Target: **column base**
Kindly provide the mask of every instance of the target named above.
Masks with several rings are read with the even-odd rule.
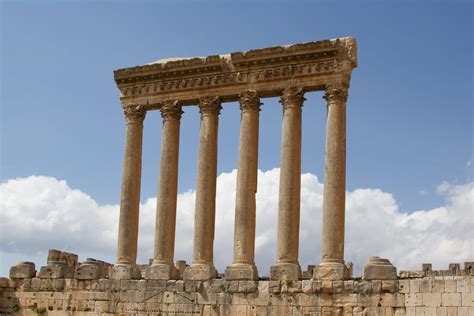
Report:
[[[230,280],[258,280],[258,271],[256,266],[251,264],[234,264],[232,265],[227,267],[225,271],[225,279]]]
[[[320,265],[316,266],[313,272],[313,279],[324,280],[346,280],[350,278],[349,270],[344,263],[338,263],[332,262],[328,263],[322,262]]]
[[[142,268],[142,277],[147,280],[165,280],[178,279],[178,275],[177,270],[172,264],[160,263],[157,264],[153,263],[152,265],[148,266]]]
[[[211,264],[191,264],[190,266],[185,269],[183,280],[188,280],[203,281],[207,280],[212,279],[217,277],[217,271],[213,265]]]
[[[137,265],[135,264],[116,264],[110,271],[110,278],[112,279],[119,280],[140,279],[141,277],[141,272]]]
[[[278,280],[282,281],[286,280],[293,281],[297,281],[301,279],[302,274],[300,265],[297,263],[277,263],[273,266],[271,266],[270,271],[270,280]]]

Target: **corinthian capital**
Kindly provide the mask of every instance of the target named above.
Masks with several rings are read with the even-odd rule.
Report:
[[[332,85],[327,85],[325,91],[325,95],[322,97],[325,99],[329,102],[336,101],[341,101],[345,102],[347,100],[348,92],[348,88],[341,84],[330,84]]]
[[[221,101],[219,97],[215,96],[204,96],[199,99],[199,106],[201,115],[209,114],[212,115],[219,115],[222,108],[221,105]]]
[[[162,103],[162,105],[161,109],[160,109],[163,120],[180,120],[181,116],[184,112],[182,111],[182,107],[178,104],[178,100],[174,99],[175,100],[169,100]]]
[[[285,89],[281,98],[280,102],[283,106],[284,111],[285,110],[289,108],[300,108],[303,106],[303,102],[307,99],[304,98],[304,93],[303,89],[299,87],[294,87],[292,86]]]
[[[126,124],[133,123],[143,123],[143,121],[146,115],[146,112],[141,105],[131,105],[133,106],[128,106],[124,107],[124,113],[126,120]]]
[[[251,111],[257,112],[260,111],[260,107],[261,103],[256,91],[254,90],[246,90],[239,95],[240,108],[242,112]]]

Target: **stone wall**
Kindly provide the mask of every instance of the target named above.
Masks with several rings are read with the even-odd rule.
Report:
[[[474,274],[472,263],[466,263],[462,270],[458,264],[452,264],[448,270],[434,271],[426,263],[421,271],[401,271],[395,280],[366,280],[358,278],[342,281],[326,281],[307,279],[296,281],[230,281],[220,278],[207,281],[159,280],[110,280],[103,272],[110,265],[89,258],[86,262],[76,267],[76,278],[65,278],[57,274],[42,274],[44,267],[33,277],[20,277],[12,267],[13,278],[0,278],[0,313],[23,315],[104,315],[108,314],[167,315],[347,315],[474,315]],[[77,274],[84,265],[96,272]]]

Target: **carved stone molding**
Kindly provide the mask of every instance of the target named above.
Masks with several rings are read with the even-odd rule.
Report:
[[[239,97],[240,108],[242,112],[250,111],[259,112],[261,103],[257,93],[255,90],[246,90],[240,94]]]
[[[304,95],[304,90],[300,87],[293,87],[291,86],[284,90],[284,91],[281,97],[280,102],[283,106],[284,111],[285,110],[289,108],[300,108],[302,107],[305,100]]]
[[[135,106],[128,106],[124,107],[124,114],[126,119],[126,123],[129,124],[138,123],[142,124],[145,118],[146,114],[146,110],[141,105]]]
[[[234,53],[226,55],[214,55],[206,57],[160,60],[150,64],[115,71],[115,80],[121,92],[121,99],[124,104],[138,102],[147,105],[147,110],[157,109],[162,102],[172,96],[180,100],[180,105],[195,105],[201,96],[212,95],[219,96],[223,102],[237,101],[239,97],[239,92],[248,89],[256,90],[260,98],[279,96],[282,90],[290,85],[301,86],[306,92],[324,90],[326,82],[343,81],[349,81],[351,70],[357,66],[357,47],[355,38],[345,38],[266,48]]]
[[[206,97],[201,97],[199,100],[199,107],[201,115],[219,115],[222,108],[220,98],[216,96],[204,96]]]
[[[160,109],[163,120],[180,120],[181,117],[184,112],[182,111],[182,107],[179,105],[178,100],[174,99],[175,100],[168,100],[162,103],[161,109]]]
[[[346,102],[348,94],[348,88],[345,86],[341,84],[330,84],[326,86],[325,93],[323,97],[324,99],[328,101],[328,103],[336,101],[341,101]]]

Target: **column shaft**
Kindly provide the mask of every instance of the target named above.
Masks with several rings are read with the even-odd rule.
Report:
[[[193,259],[192,265],[185,272],[185,279],[196,280],[205,280],[218,276],[213,264],[213,249],[215,222],[216,187],[217,167],[217,151],[218,129],[218,117],[221,107],[219,97],[205,97],[200,99],[200,105],[201,118],[199,150],[196,191],[195,217],[194,232]]]
[[[241,118],[240,137],[237,177],[235,218],[234,227],[233,264],[226,269],[225,277],[230,280],[243,279],[258,280],[258,273],[254,262],[255,244],[256,206],[256,201],[255,197],[257,189],[258,157],[258,139],[259,121],[260,101],[256,92],[251,89],[242,93],[240,97]]]
[[[182,112],[177,100],[174,100],[163,103],[161,110],[163,121],[162,139],[160,157],[160,172],[158,186],[156,216],[154,255],[154,260],[152,266],[143,273],[146,279],[168,279],[177,277],[174,265],[174,255],[175,237],[178,177],[179,145],[179,140],[180,120]]]
[[[281,99],[283,106],[282,141],[279,198],[277,243],[277,263],[271,268],[270,275],[270,279],[280,280],[284,279],[291,280],[298,280],[301,276],[301,269],[298,262],[299,240],[300,210],[301,163],[301,112],[304,99],[302,89],[292,87],[286,89]]]
[[[346,156],[346,107],[347,89],[341,85],[331,85],[326,88],[325,98],[327,102],[326,149],[324,179],[323,222],[321,261],[320,266],[315,269],[314,277],[322,279],[342,279],[347,278],[348,271],[344,264],[345,196]]]
[[[140,107],[131,107],[124,108],[126,121],[125,144],[124,157],[122,173],[122,184],[119,223],[117,254],[117,262],[112,272],[112,278],[119,279],[128,279],[137,277],[137,271],[136,266],[139,216],[141,169],[142,147],[143,123],[146,112]]]

